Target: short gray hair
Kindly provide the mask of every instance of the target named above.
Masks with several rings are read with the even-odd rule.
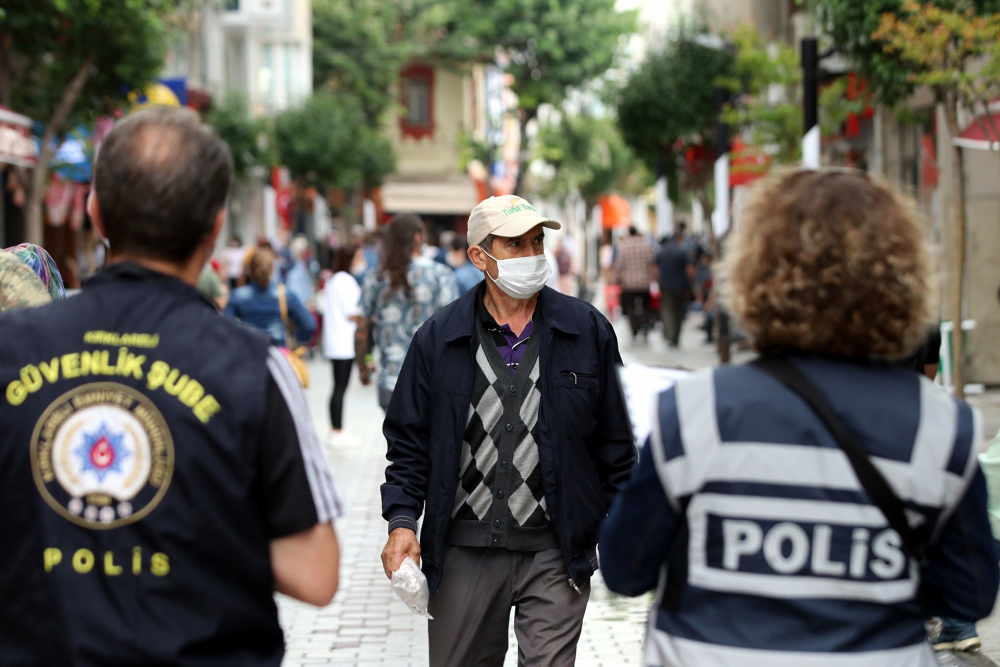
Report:
[[[492,253],[492,249],[494,241],[497,237],[493,234],[489,234],[480,242],[479,246],[488,253]]]

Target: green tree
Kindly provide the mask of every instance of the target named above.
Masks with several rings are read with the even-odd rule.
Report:
[[[801,68],[797,51],[788,45],[777,43],[767,44],[751,26],[742,26],[730,36],[736,51],[731,75],[721,77],[717,82],[727,88],[735,97],[735,102],[728,106],[723,118],[728,125],[742,134],[749,143],[769,149],[781,163],[793,163],[799,159],[803,124],[800,96]]]
[[[437,0],[313,0],[313,74],[315,88],[351,95],[358,99],[367,122],[374,127],[388,108],[396,102],[395,86],[400,70],[411,60],[430,55],[435,44],[441,40],[451,13],[451,3]]]
[[[949,139],[954,140],[960,132],[959,112],[962,108],[985,114],[992,126],[992,117],[987,113],[990,101],[1000,95],[1000,14],[978,14],[972,2],[957,2],[954,9],[943,9],[932,5],[907,2],[895,13],[886,13],[871,38],[881,44],[886,54],[898,59],[910,67],[908,82],[915,86],[927,86],[943,109]],[[956,395],[962,396],[964,390],[962,322],[966,245],[964,150],[950,141],[953,159],[952,182],[954,225],[953,241],[955,262],[951,280],[950,311],[955,324],[952,340],[952,348],[955,359],[953,377]],[[990,127],[987,136],[996,136],[997,127]]]
[[[449,24],[449,38],[436,49],[443,56],[461,60],[473,58],[493,61],[499,48],[507,61],[505,68],[514,78],[512,89],[519,97],[519,119],[522,143],[526,144],[527,125],[537,117],[539,107],[544,104],[559,106],[571,88],[579,88],[605,74],[614,64],[626,37],[636,29],[636,12],[618,12],[614,0],[459,0],[454,3],[454,18]],[[527,145],[523,144],[515,193],[521,192],[530,152]]]
[[[899,13],[908,0],[809,0],[817,13],[818,23],[823,29],[837,51],[847,56],[859,74],[867,79],[881,102],[891,106],[901,101],[913,91],[916,82],[909,75],[920,69],[919,65],[905,58],[897,51],[884,50],[885,40],[872,38],[879,29],[884,13]],[[1000,11],[1000,0],[935,0],[921,4],[949,10],[968,5],[977,13],[988,14]]]
[[[269,166],[271,157],[269,153],[268,123],[267,119],[257,119],[251,118],[246,97],[233,93],[214,104],[205,117],[206,121],[228,145],[233,157],[234,173],[237,178],[246,179],[250,177],[255,168]]]
[[[48,165],[53,153],[53,142],[69,128],[125,105],[129,91],[143,88],[154,81],[163,64],[168,49],[168,30],[164,20],[188,4],[175,0],[6,0],[0,20],[0,102],[43,123],[41,151],[29,182],[26,217],[27,237],[30,242],[43,243],[42,202],[49,174]]]
[[[315,186],[324,192],[331,187],[353,194],[380,186],[395,167],[395,158],[391,144],[366,122],[360,103],[353,97],[320,91],[300,106],[286,111],[274,120],[274,140],[278,161],[289,169],[291,176],[301,185]]]
[[[636,176],[642,166],[624,141],[613,119],[586,114],[574,115],[563,114],[559,119],[543,124],[539,129],[537,155],[550,169],[552,176],[541,186],[542,194],[564,200],[574,192],[579,192],[585,203],[588,217],[601,196],[614,192],[634,192],[636,188]]]
[[[733,55],[728,52],[705,47],[698,43],[696,31],[683,26],[674,36],[649,52],[641,65],[628,79],[618,96],[618,123],[624,140],[651,171],[657,172],[663,166],[675,192],[678,183],[699,200],[706,211],[711,210],[708,187],[713,175],[710,158],[715,151],[716,113],[714,90],[717,82],[722,81],[733,74]],[[678,159],[689,146],[704,157],[679,169]]]

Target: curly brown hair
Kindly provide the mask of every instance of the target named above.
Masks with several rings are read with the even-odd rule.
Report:
[[[918,347],[931,323],[935,294],[922,229],[913,205],[890,187],[862,172],[843,170],[797,170],[778,174],[758,184],[740,220],[739,230],[728,242],[721,267],[723,297],[759,353],[772,355],[797,351],[861,358],[899,359]]]

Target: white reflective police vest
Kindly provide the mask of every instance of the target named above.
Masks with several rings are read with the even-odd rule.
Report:
[[[664,606],[665,575],[648,626],[644,664],[648,667],[805,667],[930,667],[937,664],[914,605],[920,575],[880,510],[868,501],[845,455],[804,401],[759,369],[743,366],[697,372],[661,397],[651,444],[659,477],[671,507],[686,518],[686,586],[678,608]],[[907,506],[910,524],[933,540],[962,498],[975,469],[980,430],[978,414],[915,373],[879,373],[833,361],[811,360],[801,366],[831,401],[832,407],[872,456],[872,460]]]

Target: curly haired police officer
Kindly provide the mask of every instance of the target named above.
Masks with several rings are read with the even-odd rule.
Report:
[[[997,548],[988,523],[986,482],[977,461],[982,432],[978,412],[920,375],[890,362],[916,350],[934,313],[930,270],[921,227],[911,206],[892,190],[861,172],[798,170],[764,181],[750,200],[726,255],[728,301],[737,320],[764,358],[752,364],[696,372],[659,396],[653,429],[633,476],[615,501],[601,532],[602,573],[610,590],[633,596],[658,588],[648,627],[644,666],[785,667],[933,667],[938,664],[925,635],[924,619],[937,615],[971,623],[990,614],[1000,585]]]
[[[110,264],[71,299],[38,308],[0,314],[0,658],[5,665],[260,665],[279,666],[285,649],[272,592],[276,590],[315,605],[328,604],[337,588],[339,550],[332,523],[342,506],[294,372],[267,337],[224,317],[196,291],[197,278],[225,223],[225,204],[231,177],[231,158],[227,146],[189,110],[153,107],[120,120],[101,147],[87,212],[110,243]]]

